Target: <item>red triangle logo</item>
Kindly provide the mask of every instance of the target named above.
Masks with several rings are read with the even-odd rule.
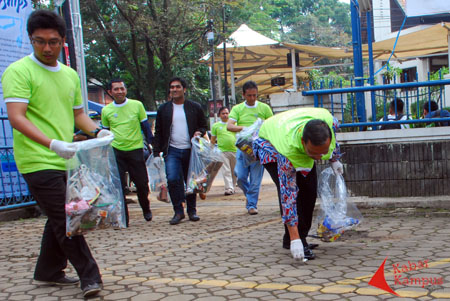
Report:
[[[400,297],[387,283],[385,277],[384,272],[384,268],[387,257],[386,257],[382,264],[380,266],[371,279],[368,284],[375,287]]]

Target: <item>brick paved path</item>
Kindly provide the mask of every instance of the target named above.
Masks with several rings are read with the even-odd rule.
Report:
[[[242,192],[226,197],[222,195],[224,187],[214,187],[205,201],[199,201],[198,210],[201,220],[196,223],[185,220],[180,225],[170,226],[168,222],[173,215],[171,206],[152,199],[153,221],[146,223],[137,204],[130,205],[131,222],[130,228],[118,231],[102,230],[90,233],[86,236],[103,275],[104,289],[99,297],[93,300],[218,300],[391,300],[399,298],[367,284],[382,262],[387,257],[385,272],[387,284],[405,300],[433,300],[450,298],[450,240],[449,215],[447,211],[436,212],[412,210],[364,210],[365,222],[355,231],[351,231],[339,241],[332,243],[323,243],[311,237],[310,242],[317,242],[321,244],[315,251],[317,259],[304,264],[294,261],[287,250],[281,248],[282,228],[274,186],[265,183],[262,190],[258,216],[250,216],[246,213]],[[33,284],[32,276],[45,218],[0,223],[0,300],[66,300],[83,299],[79,287],[46,287]],[[392,264],[407,265],[428,259],[428,267],[420,270],[401,273],[402,279],[423,278],[441,279],[443,283],[422,287],[418,284],[404,285],[396,283]],[[69,264],[68,275],[75,276],[74,271]]]

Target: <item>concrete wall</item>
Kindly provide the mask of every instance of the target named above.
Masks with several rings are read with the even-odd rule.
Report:
[[[446,195],[450,194],[450,127],[442,127],[440,128],[429,128],[347,133],[338,133],[337,138],[341,146],[341,150],[344,154],[342,160],[344,167],[344,176],[350,196],[387,197],[426,196]],[[322,162],[318,165],[320,170],[327,166],[327,163]]]
[[[270,95],[270,104],[274,113],[274,114],[288,110],[300,107],[314,107],[314,96],[304,96],[299,92],[285,92],[283,93],[275,93]],[[331,99],[330,95],[324,95],[322,99],[323,107],[327,109],[334,114],[334,115],[338,120],[342,120],[342,107],[345,108],[347,100],[347,94],[343,94],[341,95],[333,95],[332,99],[334,104],[331,104]],[[341,105],[341,98],[342,100],[342,106]]]

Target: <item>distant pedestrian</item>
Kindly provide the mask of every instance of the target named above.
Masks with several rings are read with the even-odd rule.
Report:
[[[223,163],[222,171],[224,182],[225,191],[224,194],[226,195],[230,195],[234,194],[236,185],[236,177],[234,173],[236,162],[236,153],[237,149],[235,145],[236,141],[235,133],[227,130],[227,124],[229,117],[229,111],[227,107],[220,108],[218,113],[221,120],[213,125],[211,132],[211,141],[213,145],[217,142],[218,147],[226,159]]]
[[[423,114],[424,118],[446,118],[450,117],[450,112],[444,109],[439,109],[439,107],[436,101],[428,101],[423,104]],[[428,123],[428,127],[432,127],[432,126],[436,127],[443,126],[449,126],[450,122],[446,121],[440,121],[442,122],[438,122]]]
[[[404,103],[402,99],[400,98],[396,98],[390,102],[389,109],[389,114],[385,117],[382,118],[378,121],[396,121],[407,120],[407,115],[404,115]],[[400,129],[406,129],[410,127],[409,124],[392,124],[388,123],[381,126],[379,130]]]
[[[75,126],[92,136],[103,137],[112,134],[107,130],[102,130],[84,113],[79,78],[74,70],[57,61],[65,41],[66,28],[65,21],[53,12],[45,10],[36,10],[30,16],[27,23],[27,29],[34,53],[11,64],[2,75],[3,95],[6,103],[9,120],[13,129],[14,156],[19,171],[23,176],[33,197],[47,218],[42,238],[40,253],[35,267],[34,278],[38,283],[63,286],[76,284],[81,281],[81,288],[85,297],[94,296],[101,291],[102,281],[98,266],[90,251],[83,235],[66,238],[66,216],[65,209],[66,187],[66,159],[72,158],[77,150],[77,144],[72,142]],[[67,259],[73,265],[80,279],[67,277],[64,271],[67,266]]]
[[[258,91],[256,83],[252,81],[247,81],[243,86],[243,95],[245,102],[235,105],[232,109],[229,115],[229,119],[227,123],[227,130],[234,132],[238,132],[251,125],[259,118],[265,120],[273,115],[271,108],[267,104],[257,101]],[[237,150],[235,172],[237,179],[238,186],[242,189],[246,197],[246,209],[250,215],[254,215],[258,214],[257,205],[261,183],[264,171],[264,169],[261,164],[257,161],[249,163],[242,151]]]
[[[118,166],[119,173],[122,187],[124,200],[127,187],[126,171],[136,187],[138,199],[145,221],[151,221],[153,216],[150,208],[148,178],[144,155],[144,151],[143,132],[148,145],[152,144],[153,137],[144,107],[140,101],[127,98],[127,89],[123,79],[112,79],[108,85],[108,90],[114,101],[102,109],[102,125],[112,131],[115,137],[112,144]],[[126,222],[127,228],[129,225],[129,215],[127,202],[125,202]]]

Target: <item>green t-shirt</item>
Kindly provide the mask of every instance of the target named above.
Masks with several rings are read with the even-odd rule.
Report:
[[[268,140],[274,146],[276,150],[288,159],[296,169],[301,168],[312,168],[315,161],[306,154],[302,143],[303,129],[307,122],[313,119],[317,119],[325,121],[330,128],[332,136],[328,153],[322,157],[322,161],[330,158],[336,146],[336,142],[333,127],[333,116],[326,109],[318,108],[299,108],[297,109],[289,110],[275,115],[264,122],[261,127],[259,133],[259,137]]]
[[[2,76],[3,95],[6,103],[19,102],[28,103],[26,117],[41,131],[49,138],[68,142],[72,142],[74,130],[74,116],[73,109],[82,109],[82,101],[79,77],[74,70],[60,63],[55,67],[46,66],[37,60],[33,54],[15,62],[6,69]],[[17,130],[13,130],[13,144],[15,161],[19,171],[24,174],[42,170],[52,169],[57,170],[65,170],[65,160],[46,147],[28,138]]]
[[[139,101],[127,98],[124,103],[121,104],[111,103],[102,109],[102,125],[109,128],[114,135],[114,139],[111,145],[115,148],[122,151],[129,151],[141,148],[143,148],[143,135],[142,135],[140,123],[148,119],[143,104]]]
[[[231,111],[229,117],[232,120],[236,121],[236,125],[241,126],[247,127],[251,125],[259,118],[265,120],[273,115],[271,108],[267,104],[257,101],[256,101],[255,105],[251,107],[244,102],[234,106]]]
[[[217,137],[217,141],[218,147],[222,152],[236,152],[237,150],[236,145],[235,147],[236,140],[235,133],[227,130],[227,123],[225,123],[221,121],[219,121],[212,126],[211,132],[212,136],[213,136]]]

